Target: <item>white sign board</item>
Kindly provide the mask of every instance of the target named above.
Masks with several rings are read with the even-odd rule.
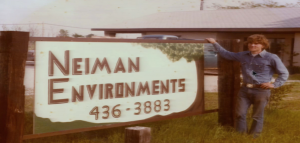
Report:
[[[198,84],[197,71],[196,62],[190,57],[199,55],[199,50],[203,49],[203,44],[193,44],[194,46],[187,47],[182,43],[146,43],[98,42],[42,42],[36,42],[35,83],[35,133],[41,133],[57,131],[61,129],[53,129],[57,124],[57,128],[63,123],[73,123],[71,129],[116,123],[144,120],[158,115],[165,116],[185,111],[193,104],[197,96]],[[52,129],[46,129],[42,125],[48,123],[53,123]],[[178,51],[178,47],[183,47],[183,51]],[[81,124],[77,128],[75,123]]]

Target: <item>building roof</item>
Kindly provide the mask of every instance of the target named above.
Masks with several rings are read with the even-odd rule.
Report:
[[[225,9],[221,10],[199,11],[170,12],[158,13],[153,14],[139,18],[131,20],[125,21],[121,23],[110,25],[106,27],[100,28],[94,28],[91,30],[114,31],[122,31],[147,30],[151,30],[155,31],[160,30],[164,31],[175,30],[184,31],[189,30],[196,30],[205,31],[205,29],[209,31],[223,30],[227,30],[232,31],[232,29],[245,31],[253,29],[271,29],[296,31],[300,31],[300,8],[258,8],[254,9]]]

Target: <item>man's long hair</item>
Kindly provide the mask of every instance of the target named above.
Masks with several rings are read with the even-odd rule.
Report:
[[[261,34],[255,34],[253,35],[252,35],[248,37],[246,42],[244,43],[246,47],[247,47],[249,43],[256,43],[256,42],[263,45],[264,46],[263,49],[267,49],[271,46],[270,45],[267,38],[263,35]]]

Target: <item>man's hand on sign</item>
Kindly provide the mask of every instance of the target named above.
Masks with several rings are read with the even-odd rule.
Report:
[[[260,87],[264,89],[269,89],[274,88],[274,85],[271,83],[262,83]]]
[[[212,43],[216,43],[216,40],[213,38],[206,38],[206,39],[208,42],[214,44]]]

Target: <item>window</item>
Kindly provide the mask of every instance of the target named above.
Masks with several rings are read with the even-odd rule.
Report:
[[[267,51],[275,54],[282,59],[283,58],[284,50],[285,43],[285,39],[280,39],[274,38],[276,39],[268,39],[270,44],[270,48],[268,49],[267,50]]]

